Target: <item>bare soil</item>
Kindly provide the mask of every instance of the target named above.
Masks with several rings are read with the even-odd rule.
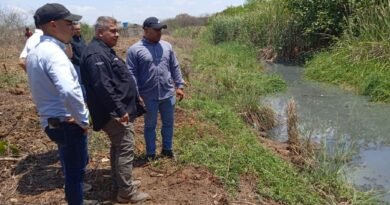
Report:
[[[11,151],[0,157],[0,204],[66,204],[64,199],[63,178],[58,160],[56,146],[44,133],[39,124],[39,119],[26,83],[12,87],[0,88],[0,139],[16,146],[19,151],[17,155],[11,153]],[[261,198],[256,192],[256,178],[252,176],[241,176],[238,193],[233,196],[226,191],[224,186],[218,178],[210,171],[203,167],[186,165],[166,159],[160,159],[151,164],[135,168],[133,173],[135,178],[142,180],[141,191],[149,192],[153,199],[142,204],[243,204],[279,204],[270,200]],[[102,204],[116,204],[112,195],[109,159],[109,149],[90,156],[90,162],[87,168],[86,182],[92,185],[93,189],[85,194],[86,199],[98,200]],[[24,71],[17,66],[18,54],[14,49],[10,54],[0,59],[0,65],[7,67],[7,71],[0,69],[0,75],[11,72],[25,77]],[[176,127],[189,123],[196,125],[194,118],[190,117],[191,113],[184,112],[179,108],[176,112]],[[141,155],[143,150],[142,127],[142,119],[136,122],[136,146],[137,154]],[[286,147],[276,145],[276,151],[286,156]],[[267,145],[273,146],[274,143],[267,141]],[[118,51],[124,53],[124,49]]]

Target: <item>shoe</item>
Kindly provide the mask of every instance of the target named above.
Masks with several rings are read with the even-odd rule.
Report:
[[[134,203],[146,201],[151,199],[151,197],[148,193],[138,191],[132,195],[128,198],[121,197],[120,195],[117,195],[117,202],[120,203],[127,203],[129,202]]]
[[[132,182],[132,186],[137,187],[135,188],[139,188],[141,185],[141,181],[139,180],[133,180]]]
[[[133,162],[133,166],[136,167],[142,167],[149,163],[150,162],[151,162],[157,159],[155,154],[150,154],[152,155],[147,155],[144,157],[136,159]]]
[[[169,158],[175,160],[176,162],[176,156],[172,150],[166,150],[162,149],[161,153],[161,157]]]

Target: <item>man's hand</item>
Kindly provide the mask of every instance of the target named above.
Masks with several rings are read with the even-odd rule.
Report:
[[[74,118],[72,117],[71,117],[67,119],[66,120],[67,123],[72,123],[76,124],[76,122]],[[89,126],[83,126],[79,125],[84,131],[85,134],[87,134],[89,129]]]
[[[20,57],[19,62],[18,64],[22,67],[25,72],[26,72],[26,58],[21,58]]]
[[[139,97],[139,101],[141,106],[145,108],[146,106],[142,97]]]
[[[128,123],[129,121],[129,116],[127,112],[125,115],[123,115],[120,119],[119,117],[119,122],[124,123]]]
[[[176,88],[176,95],[179,101],[181,101],[185,96],[185,94],[182,88],[178,88],[177,90]]]

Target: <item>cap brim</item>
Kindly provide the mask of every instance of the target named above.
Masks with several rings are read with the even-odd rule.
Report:
[[[167,29],[167,25],[163,24],[153,24],[155,25],[151,25],[150,28],[159,29]]]
[[[73,21],[78,21],[83,17],[81,15],[71,14],[63,19],[66,19],[64,20]]]

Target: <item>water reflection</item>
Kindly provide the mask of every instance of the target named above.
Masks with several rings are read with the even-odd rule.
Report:
[[[390,162],[384,158],[390,156],[390,105],[369,102],[367,97],[362,96],[358,96],[351,92],[340,89],[335,86],[309,81],[302,79],[303,67],[276,65],[269,65],[267,68],[272,72],[280,73],[289,86],[285,93],[281,93],[262,99],[262,102],[269,105],[274,108],[277,112],[280,123],[278,127],[271,131],[270,134],[275,140],[286,141],[287,139],[286,115],[285,110],[288,101],[293,98],[297,104],[299,122],[300,130],[308,132],[312,139],[318,142],[325,139],[328,146],[333,146],[334,142],[339,141],[341,136],[343,141],[358,144],[360,152],[347,169],[348,179],[359,187],[363,187],[380,188],[384,190],[390,190]],[[390,195],[388,192],[383,198],[390,203]],[[381,144],[381,148],[377,147]],[[378,163],[383,159],[382,163]]]

